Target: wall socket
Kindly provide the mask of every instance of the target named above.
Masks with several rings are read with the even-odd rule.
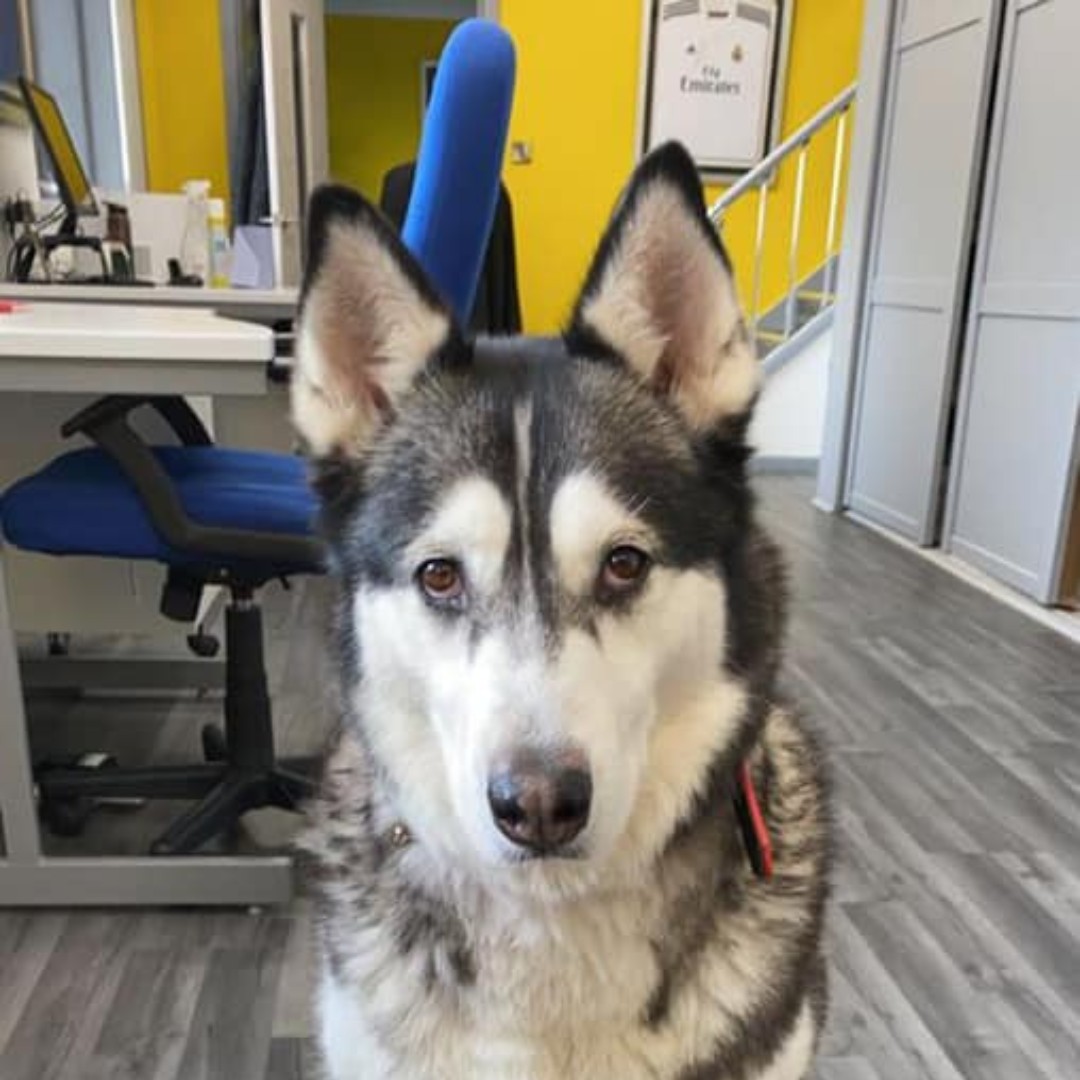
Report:
[[[510,163],[516,165],[526,165],[533,163],[533,144],[531,140],[513,140],[510,145]]]

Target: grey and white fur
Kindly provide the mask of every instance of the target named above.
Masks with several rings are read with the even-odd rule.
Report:
[[[293,419],[309,451],[339,596],[335,632],[342,720],[306,841],[318,917],[320,977],[316,1007],[323,1067],[331,1080],[797,1080],[807,1073],[825,1014],[821,943],[830,849],[821,749],[776,691],[786,590],[779,555],[754,521],[746,433],[760,372],[738,308],[729,261],[705,211],[694,166],[682,148],[668,144],[643,161],[620,200],[562,337],[468,340],[392,230],[359,195],[332,185],[314,194],[293,395]],[[775,874],[767,881],[752,871],[733,807],[736,769],[749,762],[775,850]]]

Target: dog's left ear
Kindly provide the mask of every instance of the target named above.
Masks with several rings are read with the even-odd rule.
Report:
[[[742,320],[730,263],[707,213],[696,168],[686,150],[671,142],[651,153],[639,166],[622,197],[593,262],[566,336],[572,351],[614,353],[676,405],[692,429],[705,434],[749,412],[758,391],[760,368]]]

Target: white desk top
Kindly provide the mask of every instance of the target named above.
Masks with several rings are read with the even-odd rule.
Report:
[[[67,303],[25,303],[9,313],[0,313],[0,364],[4,359],[177,360],[188,362],[250,361],[265,364],[274,357],[273,335],[269,328],[226,318],[204,309]]]
[[[0,298],[19,300],[58,301],[96,304],[151,305],[156,306],[201,307],[229,313],[244,311],[254,316],[265,316],[269,318],[288,317],[294,314],[298,303],[299,291],[295,286],[270,289],[220,289],[161,286],[152,287],[73,284],[14,283],[0,282]]]

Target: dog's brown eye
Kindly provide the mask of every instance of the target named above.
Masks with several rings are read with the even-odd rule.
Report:
[[[460,566],[454,560],[438,558],[429,560],[422,564],[418,572],[418,581],[425,594],[431,599],[441,601],[458,599],[463,593],[463,578]]]
[[[605,590],[613,592],[625,592],[639,585],[648,573],[650,562],[648,555],[637,548],[627,545],[621,545],[612,549],[605,558],[601,574],[601,583]]]

